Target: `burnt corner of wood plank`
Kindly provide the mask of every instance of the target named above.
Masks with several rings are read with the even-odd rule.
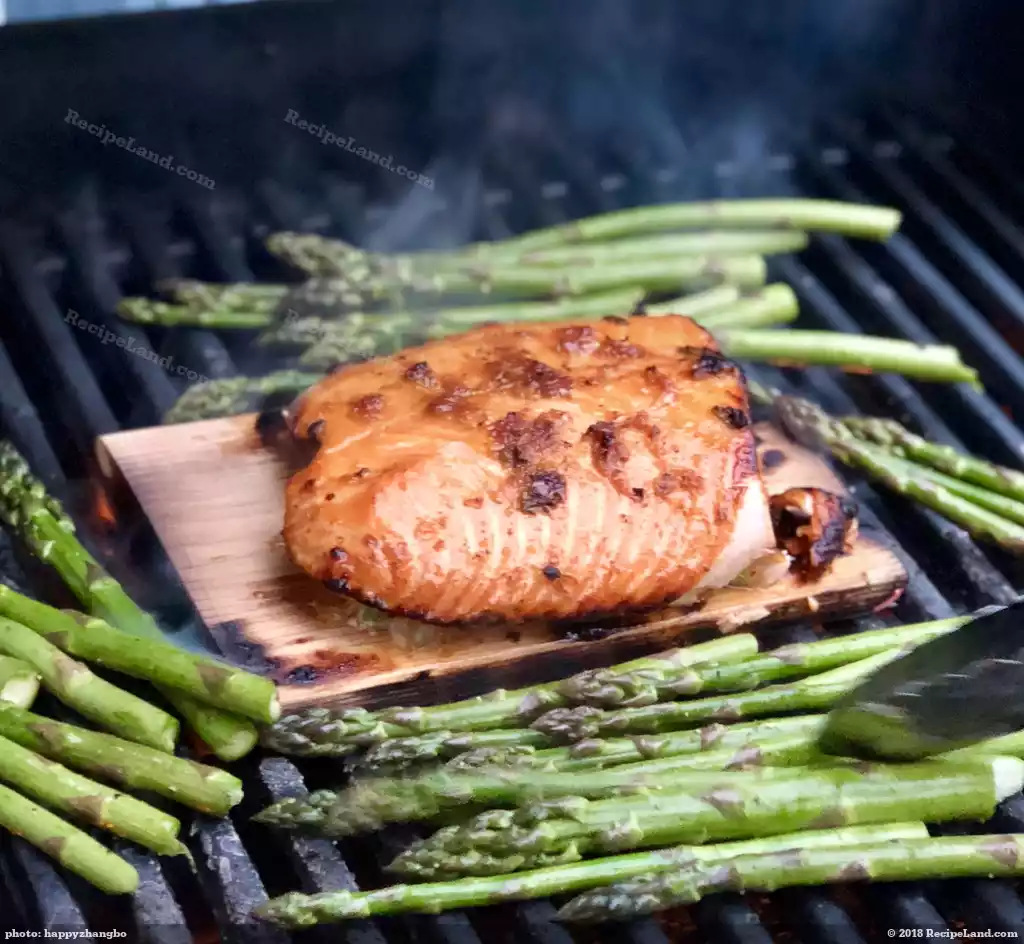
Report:
[[[268,657],[263,646],[246,638],[244,621],[232,620],[213,624],[209,629],[211,636],[226,659],[253,673],[265,676],[275,675],[280,668],[280,663],[275,659]]]

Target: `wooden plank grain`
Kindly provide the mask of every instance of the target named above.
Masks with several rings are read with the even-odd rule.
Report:
[[[98,441],[99,463],[106,476],[122,478],[151,522],[199,613],[230,655],[233,648],[253,649],[281,686],[282,701],[288,708],[325,703],[370,703],[422,685],[426,678],[436,681],[532,661],[553,667],[566,660],[611,661],[625,646],[666,646],[701,628],[728,632],[752,623],[818,614],[836,615],[865,610],[889,598],[905,583],[906,573],[892,552],[861,535],[852,554],[839,560],[822,580],[806,583],[792,576],[766,589],[728,589],[714,592],[699,607],[667,609],[595,632],[542,623],[480,627],[439,627],[378,614],[329,592],[290,563],[280,532],[284,513],[284,483],[290,472],[285,460],[260,442],[252,415],[111,434]],[[757,426],[765,482],[773,494],[799,484],[842,491],[842,484],[825,461],[791,442],[770,425]]]

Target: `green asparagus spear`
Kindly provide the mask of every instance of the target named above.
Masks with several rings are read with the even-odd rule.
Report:
[[[645,304],[644,311],[649,315],[673,314],[678,313],[694,317],[729,308],[738,303],[743,295],[736,285],[723,284],[714,287],[654,304]],[[749,298],[759,295],[774,286],[766,286]]]
[[[34,753],[7,739],[0,737],[0,780],[54,809],[84,822],[140,844],[160,854],[178,855],[184,850],[177,838],[180,827],[178,820],[132,797],[90,780]]]
[[[500,259],[507,262],[530,252],[569,245],[635,237],[677,230],[774,229],[836,232],[844,235],[885,240],[898,228],[902,215],[893,209],[820,200],[779,198],[775,199],[717,201],[637,207],[598,215],[538,230],[505,241],[473,244],[448,253],[420,253],[406,259],[426,266],[447,265],[454,261]],[[368,264],[364,253],[348,244],[309,234],[277,233],[266,240],[268,250],[313,276],[347,275],[353,268]]]
[[[914,434],[895,421],[875,418],[843,417],[840,422],[855,435],[874,441],[917,463],[928,466],[961,480],[1024,502],[1024,472],[994,464],[967,454],[961,453],[949,446],[934,444]]]
[[[260,344],[314,344],[333,347],[334,356],[320,358],[328,365],[342,361],[351,356],[386,352],[423,337],[439,337],[490,322],[516,322],[551,321],[630,313],[644,297],[643,289],[628,287],[596,294],[549,301],[446,308],[435,312],[396,312],[352,313],[333,320],[314,316],[285,320],[261,335]]]
[[[477,751],[510,752],[508,756],[516,755],[525,757],[540,748],[547,748],[551,743],[545,736],[527,729],[498,729],[493,731],[463,732],[442,731],[385,740],[370,748],[358,762],[359,772],[393,772],[430,761],[455,759]]]
[[[824,715],[803,715],[728,725],[713,723],[698,729],[655,735],[639,735],[630,737],[582,740],[567,746],[537,749],[516,759],[517,765],[569,772],[610,768],[663,757],[716,753],[727,750],[737,751],[786,736],[817,729]],[[467,754],[458,754],[455,759],[460,761]]]
[[[196,309],[253,313],[277,311],[289,295],[303,301],[303,306],[341,313],[388,303],[397,307],[413,301],[460,296],[500,297],[522,299],[592,295],[617,289],[642,288],[651,291],[675,291],[725,282],[749,289],[763,284],[767,273],[763,258],[755,255],[707,256],[637,259],[568,271],[515,264],[515,260],[484,260],[470,268],[443,268],[427,271],[415,266],[366,267],[332,279],[313,279],[297,289],[286,286],[254,286],[247,284],[212,285],[199,283],[189,292],[183,292],[179,284],[175,297]]]
[[[776,685],[745,693],[719,695],[691,701],[658,703],[636,708],[624,708],[608,711],[586,705],[549,711],[532,723],[531,728],[561,743],[612,735],[657,733],[695,726],[708,721],[733,721],[793,711],[814,711],[830,707],[863,677],[900,654],[900,650],[889,650],[882,653],[819,675],[782,685]]]
[[[708,330],[715,332],[745,328],[749,329],[774,326],[795,320],[799,313],[799,305],[795,294],[786,284],[772,284],[753,294],[746,296],[733,305],[695,316],[697,321]],[[679,314],[691,314],[686,308],[681,308]],[[650,305],[646,313],[652,314]],[[658,309],[664,306],[652,306]]]
[[[164,417],[164,422],[170,424],[225,417],[249,411],[258,407],[264,397],[280,394],[290,394],[296,396],[323,378],[322,373],[286,370],[269,374],[263,377],[241,377],[207,381],[193,385],[186,390]]]
[[[823,331],[787,331],[726,329],[716,336],[721,346],[729,356],[740,360],[763,361],[794,366],[822,365],[839,367],[853,372],[888,372],[938,382],[957,382],[978,383],[978,372],[963,363],[957,350],[951,346],[923,345],[897,339]]]
[[[284,927],[295,929],[357,918],[413,912],[435,914],[451,910],[547,897],[666,871],[675,871],[696,862],[709,867],[736,857],[798,849],[843,848],[868,842],[894,842],[928,837],[924,823],[911,822],[802,832],[751,840],[703,846],[683,846],[607,857],[515,874],[475,878],[459,878],[446,882],[395,886],[371,891],[333,891],[310,895],[290,893],[260,905],[256,913],[261,918]]]
[[[807,234],[795,231],[751,231],[719,231],[660,235],[605,243],[578,244],[553,248],[529,250],[517,257],[509,256],[503,258],[503,264],[507,264],[514,258],[516,262],[528,265],[559,267],[565,269],[604,265],[632,259],[715,255],[722,256],[749,254],[764,256],[779,253],[797,252],[807,247]],[[479,265],[478,261],[466,265]]]
[[[40,676],[30,665],[18,659],[0,655],[0,706],[9,704],[24,708],[30,707],[38,693]]]
[[[946,490],[951,494],[967,500],[996,515],[1009,521],[1024,525],[1024,502],[994,492],[990,490],[894,455],[884,458],[886,466],[894,471],[901,469],[905,475],[922,478]],[[882,458],[884,451],[870,445],[871,455]]]
[[[741,773],[728,774],[728,787],[700,793],[666,791],[600,800],[565,798],[515,810],[492,810],[461,825],[446,827],[400,854],[388,870],[429,880],[434,874],[473,874],[475,854],[520,859],[513,871],[535,867],[538,856],[561,857],[566,861],[587,855],[685,842],[696,844],[779,834],[802,829],[899,821],[916,814],[925,822],[988,819],[1000,801],[1017,792],[1024,783],[1024,761],[1002,756],[968,761],[807,769],[805,775],[772,780]]]
[[[141,679],[189,693],[200,702],[213,705],[260,722],[271,723],[281,715],[275,684],[269,680],[218,661],[186,651],[165,642],[134,636],[116,629],[102,620],[69,610],[60,610],[29,598],[4,585],[0,585],[0,614],[27,626],[69,655]]]
[[[754,688],[765,683],[809,675],[866,658],[896,647],[912,647],[957,628],[963,621],[953,619],[863,632],[814,642],[788,645],[755,658],[739,662],[666,671],[636,670],[626,674],[603,668],[581,673],[559,684],[559,692],[573,703],[595,705],[601,707],[638,707],[706,692],[740,691]]]
[[[132,866],[85,833],[64,821],[49,811],[0,784],[0,827],[26,840],[69,870],[107,894],[131,894],[138,888],[138,874]]]
[[[120,300],[116,312],[124,320],[140,324],[153,324],[165,327],[207,327],[223,329],[257,329],[267,327],[272,321],[272,313],[268,311],[235,311],[230,309],[204,308],[188,305],[179,305],[146,298],[131,297]]]
[[[765,779],[794,775],[792,768],[816,758],[817,730],[800,733],[743,748],[667,757],[586,773],[531,770],[526,777],[516,768],[487,768],[454,772],[443,769],[407,779],[373,778],[359,781],[330,797],[330,791],[319,791],[314,801],[287,799],[263,810],[255,819],[266,824],[284,828],[298,828],[334,838],[376,830],[387,823],[431,820],[449,809],[481,804],[490,807],[515,806],[552,798],[578,796],[598,798],[622,793],[722,786],[729,780],[721,771],[765,766]]]
[[[810,232],[821,231],[883,241],[893,234],[902,220],[899,211],[889,208],[810,199],[778,198],[774,199],[728,200],[643,206],[610,212],[533,231],[497,245],[503,254],[542,247],[625,238],[652,233],[706,228],[723,229],[741,229],[761,227],[798,230]]]
[[[19,623],[0,617],[0,652],[22,660],[30,665],[39,673],[46,688],[61,701],[98,725],[125,738],[161,751],[173,753],[179,729],[178,722],[171,715],[135,696],[118,688],[95,675],[84,665],[71,659],[50,643]]]
[[[219,768],[203,765],[108,735],[52,720],[9,705],[0,704],[0,736],[16,743],[29,750],[74,769],[132,790],[150,791],[209,815],[223,816],[242,799],[242,782]]]
[[[309,337],[310,344],[300,357],[300,366],[324,370],[358,357],[392,353],[425,337],[439,338],[492,321],[555,321],[631,312],[639,303],[645,293],[641,290],[629,288],[578,297],[569,297],[550,302],[544,302],[452,308],[432,315],[417,315],[405,312],[349,315],[341,321],[325,322],[316,318],[303,319],[268,336],[279,338]]]
[[[594,889],[573,899],[558,912],[561,920],[586,922],[629,919],[697,901],[715,892],[768,892],[787,887],[869,881],[880,882],[975,877],[1015,876],[1024,873],[1024,835],[986,835],[978,836],[949,836],[892,840],[882,837],[822,848],[802,848],[770,853],[748,854],[733,858],[723,865],[698,862],[657,874],[640,876],[610,887]]]
[[[27,463],[9,441],[0,441],[0,519],[19,535],[37,557],[51,565],[91,614],[128,633],[161,642],[164,636],[154,619],[135,604],[116,580],[106,572],[77,539],[73,523],[60,505],[32,475]],[[157,686],[160,692],[184,718],[217,756],[225,760],[235,760],[249,752],[257,742],[255,726],[248,720],[205,705],[177,690]]]
[[[346,756],[358,748],[389,739],[436,732],[468,732],[518,726],[550,709],[567,703],[557,692],[558,682],[552,682],[513,691],[500,690],[451,704],[429,707],[394,708],[376,712],[359,709],[345,709],[339,712],[316,708],[284,717],[263,731],[263,745],[280,753],[302,756]],[[745,658],[757,652],[757,639],[749,634],[736,634],[624,663],[617,668],[623,671],[644,668],[669,670],[673,668]]]

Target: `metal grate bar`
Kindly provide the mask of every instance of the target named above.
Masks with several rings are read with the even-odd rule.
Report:
[[[202,891],[216,917],[221,936],[226,944],[285,944],[289,937],[284,932],[256,920],[251,913],[254,908],[267,900],[265,887],[230,819],[213,820],[203,817],[196,817],[190,840]]]
[[[118,337],[130,337],[149,351],[156,350],[145,329],[138,325],[127,326],[114,313],[121,298],[121,291],[105,263],[103,246],[107,237],[98,221],[92,225],[68,213],[59,218],[59,230],[72,263],[67,273],[67,281],[75,284],[75,298],[84,297],[88,303],[80,314],[114,333]],[[177,393],[167,374],[150,360],[140,356],[126,357],[115,344],[103,344],[99,337],[91,336],[85,339],[97,349],[95,359],[106,363],[104,374],[119,391],[118,402],[131,405],[131,412],[125,422],[130,425],[154,424],[175,401]],[[133,378],[130,385],[123,380],[125,372]]]
[[[22,912],[30,930],[86,932],[89,926],[79,904],[62,877],[43,854],[18,837],[11,837],[9,843],[5,843],[8,868],[4,870],[9,880],[8,884],[16,896],[22,899]]]
[[[130,843],[118,840],[113,849],[139,872],[139,888],[130,900],[136,931],[140,944],[190,944],[192,936],[186,924],[185,918],[163,873],[159,859],[152,854]]]
[[[778,904],[781,910],[789,916],[789,923],[805,943],[820,942],[824,944],[864,944],[864,940],[855,923],[841,906],[824,892],[802,888],[798,894],[784,894],[779,897]]]
[[[880,266],[890,271],[902,294],[910,291],[919,299],[923,310],[940,319],[942,328],[949,340],[960,346],[968,360],[983,371],[986,385],[998,394],[999,398],[1016,409],[1024,408],[1024,361],[1006,345],[1005,341],[953,286],[940,271],[908,237],[897,233],[882,247],[865,248]],[[821,167],[820,177],[828,182],[837,198],[868,203],[873,199],[831,168]]]
[[[1013,319],[1018,329],[1024,328],[1024,294],[1018,285],[969,238],[902,168],[896,158],[873,151],[864,133],[846,123],[830,125],[830,131],[872,170],[873,174],[895,198],[898,205],[907,209],[903,228],[913,240],[927,247],[929,255],[944,261],[946,269],[954,273],[963,293],[988,314]]]
[[[998,252],[1003,264],[1011,269],[1024,263],[1024,232],[984,189],[956,166],[953,160],[937,146],[913,117],[898,114],[887,108],[881,111],[885,122],[907,148],[907,155],[949,194],[970,213],[973,224],[971,234],[983,239],[986,229],[992,238],[985,239],[987,251]]]
[[[274,838],[283,846],[291,864],[298,876],[301,889],[310,893],[339,890],[352,890],[358,887],[355,878],[333,842],[275,833]],[[265,789],[265,801],[269,803],[289,798],[300,798],[309,794],[299,770],[290,762],[280,757],[262,760],[259,767],[260,782]],[[385,937],[372,921],[365,920],[347,922],[338,929],[326,929],[319,936],[324,940],[343,941],[347,944],[386,944]]]
[[[730,893],[716,895],[703,900],[693,907],[692,914],[698,927],[711,942],[732,944],[768,944],[773,941],[771,934],[764,928],[758,915],[743,897]]]
[[[48,383],[58,382],[56,395],[61,398],[63,408],[57,418],[70,441],[76,444],[79,454],[88,454],[95,437],[118,430],[118,423],[72,333],[73,329],[64,321],[64,315],[34,268],[26,233],[8,224],[0,225],[0,260],[8,272],[16,294],[24,306],[28,319],[24,339],[24,347],[34,349],[35,356],[30,360],[37,375],[44,372]]]
[[[124,221],[133,254],[145,274],[143,291],[150,291],[159,281],[184,276],[179,260],[170,253],[171,231],[165,214],[145,210],[129,202],[120,215]],[[165,332],[166,340],[172,344],[180,362],[191,369],[212,379],[236,376],[237,370],[223,340],[213,331],[196,328],[185,331]]]
[[[48,483],[61,477],[58,461],[46,437],[39,414],[24,388],[4,347],[0,344],[0,396],[0,427],[18,442],[26,444],[26,449],[30,448],[38,463],[34,468],[37,475]]]
[[[834,273],[833,283],[845,292],[844,300],[858,309],[872,330],[891,333],[921,344],[937,343],[938,339],[909,308],[889,283],[882,279],[874,268],[845,241],[825,235],[816,241],[814,255],[823,260],[823,275]],[[959,436],[1004,462],[1015,462],[1024,457],[1024,434],[988,396],[967,384],[927,385],[928,397],[938,404],[948,405],[948,414],[959,428]]]

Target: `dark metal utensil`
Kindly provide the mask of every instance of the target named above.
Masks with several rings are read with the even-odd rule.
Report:
[[[839,702],[830,713],[818,745],[827,753],[876,759],[906,760],[922,758],[1024,729],[1024,599],[1005,607],[992,607],[979,611],[974,619],[954,631],[922,645],[879,670]]]

